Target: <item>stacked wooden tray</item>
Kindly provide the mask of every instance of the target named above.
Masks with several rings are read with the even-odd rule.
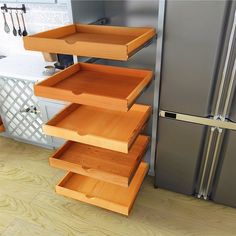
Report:
[[[139,135],[130,149],[129,153],[125,154],[113,151],[107,149],[99,148],[71,141],[69,141],[53,155],[50,159],[50,164],[55,167],[83,175],[98,179],[102,181],[107,182],[126,187],[128,187],[139,165],[146,150],[149,140],[148,136]]]
[[[139,166],[131,183],[128,187],[124,187],[106,182],[107,181],[101,181],[94,178],[90,178],[82,175],[69,172],[63,179],[56,187],[57,193],[65,196],[70,197],[94,205],[107,209],[108,209],[121,214],[128,215],[131,209],[137,195],[140,187],[146,174],[148,170],[148,166],[146,163],[142,162]]]
[[[120,152],[128,153],[130,147],[147,121],[151,110],[149,106],[134,104],[128,112],[113,111],[101,108],[97,108],[85,105],[71,104],[43,126],[43,131],[49,135],[71,140],[75,141]]]
[[[51,166],[69,171],[68,173],[56,187],[56,193],[123,214],[128,215],[137,195],[139,189],[148,170],[148,164],[142,160],[149,144],[149,137],[140,134],[146,125],[151,112],[151,106],[134,104],[135,100],[149,83],[154,75],[151,71],[114,67],[102,65],[83,63],[78,63],[34,86],[36,96],[68,101],[72,103],[44,125],[43,129],[46,134],[70,140],[55,153],[49,160]],[[26,37],[24,41],[27,49],[56,53],[67,53],[85,56],[125,60],[152,37],[155,33],[155,29],[145,28],[134,28],[98,26],[72,25],[32,36]]]
[[[156,32],[154,28],[143,28],[125,27],[93,25],[74,24],[29,36],[23,38],[25,49],[44,52],[53,53],[69,54],[74,55],[107,59],[122,60],[126,61],[131,56],[135,53],[151,39],[155,36]]]
[[[5,130],[1,117],[0,118],[0,133],[5,131]]]
[[[140,93],[150,82],[153,76],[153,72],[146,70],[139,70],[124,68],[84,63],[78,63],[40,83],[35,86],[35,94],[38,96],[61,100],[66,100],[70,102],[109,109],[121,111],[128,111]]]

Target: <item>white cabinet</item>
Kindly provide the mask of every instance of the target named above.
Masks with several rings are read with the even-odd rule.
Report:
[[[42,130],[42,124],[45,123],[65,107],[65,104],[61,102],[41,99],[37,98],[34,94],[33,87],[35,83],[34,81],[25,80],[23,79],[0,76],[0,113],[4,122],[5,127],[7,136],[11,138],[38,145],[51,148],[57,147],[61,146],[64,142],[64,140],[59,139],[45,135]]]
[[[58,113],[67,105],[66,103],[54,100],[46,99],[42,98],[38,98],[39,100],[39,104],[42,117],[43,121],[43,123],[45,123],[49,120],[51,119]],[[61,146],[65,143],[65,140],[59,138],[51,137],[50,138],[52,143],[51,145],[56,148],[60,147]]]
[[[50,141],[48,137],[43,134],[41,126],[42,126],[43,122],[38,103],[38,99],[34,96],[33,89],[34,82],[26,80],[4,76],[0,76],[0,112],[8,135],[13,138],[23,140],[29,142],[33,144],[37,144],[43,146],[50,146]]]
[[[34,95],[34,84],[46,78],[42,73],[43,70],[46,64],[41,53],[28,53],[19,57],[17,56],[11,56],[0,60],[0,113],[3,119],[6,130],[4,134],[9,136],[11,138],[38,145],[50,148],[54,147],[58,147],[61,142],[50,137],[44,134],[42,130],[42,125],[45,123],[65,106],[62,102],[42,100]]]

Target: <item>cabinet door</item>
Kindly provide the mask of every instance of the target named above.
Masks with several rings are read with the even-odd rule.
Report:
[[[66,106],[66,103],[60,102],[61,101],[48,100],[41,98],[40,97],[39,102],[40,109],[42,113],[43,123],[45,123],[49,120],[51,119],[58,113]],[[56,148],[62,146],[65,142],[65,140],[59,138],[48,136],[51,140],[52,144],[51,145]]]
[[[24,140],[27,142],[48,146],[48,140],[47,136],[43,134],[41,126],[43,122],[42,119],[38,104],[38,99],[34,96],[33,89],[34,82],[26,81],[19,79],[4,77],[0,77],[0,112],[4,121],[5,128],[9,136],[13,138]]]

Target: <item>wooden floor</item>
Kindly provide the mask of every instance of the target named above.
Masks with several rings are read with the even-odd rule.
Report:
[[[146,236],[156,235],[161,236],[195,235],[218,236],[236,235],[236,209],[234,209],[163,190],[153,188],[152,177],[147,177],[142,187],[130,216],[127,217],[92,206],[70,199],[59,196],[54,193],[54,186],[66,172],[49,167],[48,162],[48,158],[52,151],[0,137],[0,235],[5,236],[33,236],[38,235],[43,236],[78,235],[101,236],[99,235]]]

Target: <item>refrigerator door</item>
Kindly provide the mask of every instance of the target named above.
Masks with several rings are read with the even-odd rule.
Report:
[[[226,12],[225,24],[222,31],[221,49],[219,53],[219,59],[215,77],[217,82],[216,89],[215,93],[214,93],[212,114],[216,116],[220,116],[224,118],[228,116],[229,112],[233,120],[235,119],[236,109],[230,109],[233,99],[233,95],[235,91],[235,82],[236,62],[235,57],[236,59],[236,1],[229,1],[229,5]]]
[[[194,194],[195,190],[195,185],[200,164],[201,160],[202,152],[202,145],[204,141],[205,133],[205,126],[184,122],[179,121],[172,119],[164,118],[160,117],[159,122],[159,128],[158,149],[156,161],[156,168],[155,185],[158,187],[190,195]]]
[[[233,98],[235,99],[236,73],[236,6],[236,2],[230,2],[232,3],[228,13],[227,25],[225,26],[224,43],[222,50],[217,78],[221,77],[219,89],[217,96],[215,107],[214,115],[219,117],[219,119],[231,126],[226,129],[217,129],[218,132],[217,141],[214,148],[214,152],[207,180],[204,191],[202,191],[200,186],[199,197],[202,193],[204,198],[213,197],[217,201],[228,205],[235,206],[231,200],[235,198],[236,195],[234,191],[235,186],[232,183],[232,166],[234,166],[233,149],[233,143],[235,132],[235,123],[228,121],[235,120],[235,113],[236,107]],[[225,189],[229,189],[231,190],[226,193]],[[222,63],[224,59],[226,63]]]
[[[225,16],[225,12],[228,8],[227,1],[167,1],[165,25],[164,46],[163,58],[162,79],[160,103],[160,109],[170,111],[186,114],[201,116],[207,116],[211,111],[211,100],[215,85],[214,77],[218,62],[217,60],[221,42],[222,29],[224,25]]]
[[[225,138],[224,137],[223,147],[220,154],[220,161],[219,159],[216,175],[214,179],[212,192],[211,199],[218,203],[220,203],[228,205],[234,207],[236,207],[236,154],[235,156],[236,150],[236,131],[226,131]]]

